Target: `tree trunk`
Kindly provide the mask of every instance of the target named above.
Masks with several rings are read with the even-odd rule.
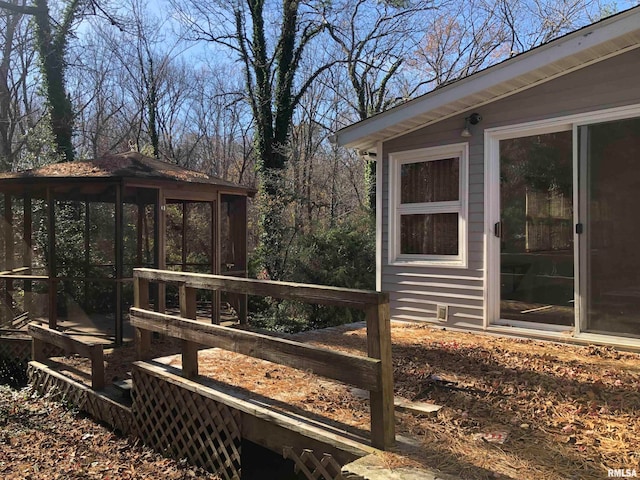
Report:
[[[78,8],[79,1],[75,0],[68,5],[63,23],[57,27],[54,37],[51,27],[48,4],[48,0],[35,0],[35,9],[36,36],[42,71],[45,91],[50,110],[52,131],[56,145],[57,152],[61,157],[61,161],[74,161],[74,153],[72,141],[74,117],[71,101],[66,91],[64,78],[66,63],[64,58],[66,51],[66,40],[69,32],[71,20]]]

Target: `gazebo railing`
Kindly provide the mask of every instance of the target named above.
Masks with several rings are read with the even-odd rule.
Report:
[[[26,266],[3,271],[0,271],[0,286],[4,293],[3,304],[3,311],[0,317],[0,328],[15,326],[13,320],[19,319],[21,327],[27,324],[32,313],[33,302],[31,289],[33,282],[40,282],[45,283],[50,286],[50,278],[45,275],[36,275],[30,274],[31,267]],[[24,312],[18,312],[14,311],[13,306],[14,301],[13,294],[15,290],[14,282],[25,282],[24,295]]]
[[[307,371],[370,391],[371,429],[371,442],[374,447],[385,449],[395,444],[395,437],[389,305],[388,294],[383,293],[323,286],[241,278],[218,275],[177,272],[142,268],[134,270],[134,306],[130,311],[130,322],[136,329],[137,354],[139,359],[151,359],[151,333],[156,332],[182,340],[182,375],[192,379],[198,375],[198,348],[202,346],[222,349]],[[307,303],[357,308],[365,311],[367,327],[367,356],[359,356],[266,335],[196,321],[196,291],[202,289],[301,301]],[[151,310],[149,303],[149,282],[176,284],[179,288],[180,316],[169,315]]]

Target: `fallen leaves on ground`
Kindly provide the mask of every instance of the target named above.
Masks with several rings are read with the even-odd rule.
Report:
[[[183,461],[176,461],[165,458],[149,449],[117,435],[74,410],[34,395],[27,389],[17,391],[0,385],[0,478],[11,480],[97,479],[104,480],[154,480],[158,479],[183,480],[197,478],[214,480],[218,477],[191,466]]]
[[[450,331],[429,326],[397,322],[392,329],[395,394],[408,400],[425,402],[444,406],[435,417],[396,412],[397,450],[384,454],[384,462],[392,467],[421,465],[456,475],[465,480],[513,479],[524,480],[600,480],[607,477],[608,469],[640,469],[640,355],[600,346],[580,346]],[[368,403],[347,386],[330,382],[309,373],[221,350],[200,351],[200,373],[221,386],[233,386],[243,394],[261,401],[271,401],[272,408],[292,411],[319,420],[333,423],[350,432],[367,438],[370,421]],[[366,350],[366,332],[361,324],[302,333],[290,338],[350,353],[363,354]],[[128,355],[124,349],[107,356],[107,372],[120,377],[128,366],[124,360]],[[181,361],[178,355],[171,362],[178,367]]]
[[[396,412],[397,432],[420,442],[399,449],[405,451],[392,461],[399,465],[406,460],[458,475],[465,479],[572,479],[581,480],[606,478],[608,469],[640,469],[640,355],[600,346],[577,346],[530,340],[448,331],[424,325],[394,323],[392,330],[395,394],[409,400],[426,402],[444,406],[436,416],[427,418]],[[365,330],[344,327],[327,331],[309,332],[305,338],[319,345],[340,345],[341,349],[353,352],[365,352]]]

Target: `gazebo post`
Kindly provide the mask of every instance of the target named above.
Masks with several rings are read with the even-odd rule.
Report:
[[[247,278],[247,202],[246,197],[235,196],[233,202],[234,204],[233,213],[230,219],[230,225],[232,232],[232,241],[234,245],[234,260],[236,263],[236,267],[244,271],[244,277]],[[238,294],[238,313],[239,321],[242,325],[247,323],[247,302],[248,296],[245,294]]]
[[[84,305],[87,306],[88,288],[88,283],[87,279],[89,276],[90,254],[90,203],[87,196],[84,203],[85,207],[84,241],[84,275],[85,279],[83,283],[84,285]]]
[[[154,228],[153,257],[154,261],[153,264],[154,268],[159,269],[160,267],[160,252],[162,251],[160,247],[160,238],[164,235],[160,233],[160,212],[161,204],[160,206],[161,190],[157,188],[155,199],[153,216]],[[150,286],[150,295],[152,295],[154,306],[157,312],[159,309],[159,284],[153,282]]]
[[[162,270],[166,270],[166,203],[164,190],[160,190],[159,195],[158,210],[159,208],[159,220],[157,228],[158,234],[158,268]],[[161,283],[158,286],[158,304],[157,306],[159,313],[166,313],[166,288],[165,284]]]
[[[48,262],[49,271],[48,292],[49,328],[53,329],[57,329],[57,287],[56,250],[55,246],[56,242],[55,231],[55,206],[53,194],[51,187],[47,187],[46,193],[47,209],[48,251],[49,249]]]
[[[24,221],[23,226],[23,245],[22,260],[23,266],[27,267],[31,270],[32,264],[32,248],[33,244],[32,225],[32,200],[30,194],[26,193],[23,202],[23,217]],[[33,308],[32,285],[32,281],[28,280],[24,280],[24,306],[25,310],[31,318]]]
[[[143,216],[145,213],[145,204],[138,199],[137,204],[136,234],[136,262],[138,266],[142,266],[143,262],[143,222]]]
[[[182,203],[182,226],[181,257],[181,261],[182,263],[181,270],[186,272],[187,252],[186,240],[187,236],[186,234],[187,228],[187,202],[183,200]]]
[[[217,199],[212,208],[212,236],[215,240],[213,243],[212,269],[214,274],[220,274],[220,264],[221,260],[220,249],[220,221],[221,215],[220,211],[221,207],[221,196],[219,192],[217,192]],[[220,308],[221,294],[219,290],[214,290],[212,293],[212,324],[220,324]]]
[[[115,212],[115,270],[116,284],[115,288],[116,298],[115,327],[115,339],[116,345],[121,345],[123,341],[123,322],[122,299],[123,263],[123,205],[122,184],[116,184]]]
[[[12,199],[10,194],[6,193],[4,195],[4,220],[5,226],[4,230],[5,258],[5,270],[12,270],[14,267],[14,239],[13,226],[12,203]],[[8,321],[12,315],[12,297],[11,293],[13,289],[13,280],[7,279],[4,284],[5,288],[4,296],[5,306],[2,310],[3,316],[6,315]]]

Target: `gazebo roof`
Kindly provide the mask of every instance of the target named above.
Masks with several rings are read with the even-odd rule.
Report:
[[[12,172],[0,173],[0,184],[10,184],[52,182],[59,183],[69,181],[140,180],[150,183],[154,181],[209,185],[243,191],[250,195],[254,193],[254,189],[236,184],[204,173],[191,170],[143,155],[137,152],[128,152],[119,154],[109,154],[95,160],[77,161],[51,164],[41,167],[18,172]]]

